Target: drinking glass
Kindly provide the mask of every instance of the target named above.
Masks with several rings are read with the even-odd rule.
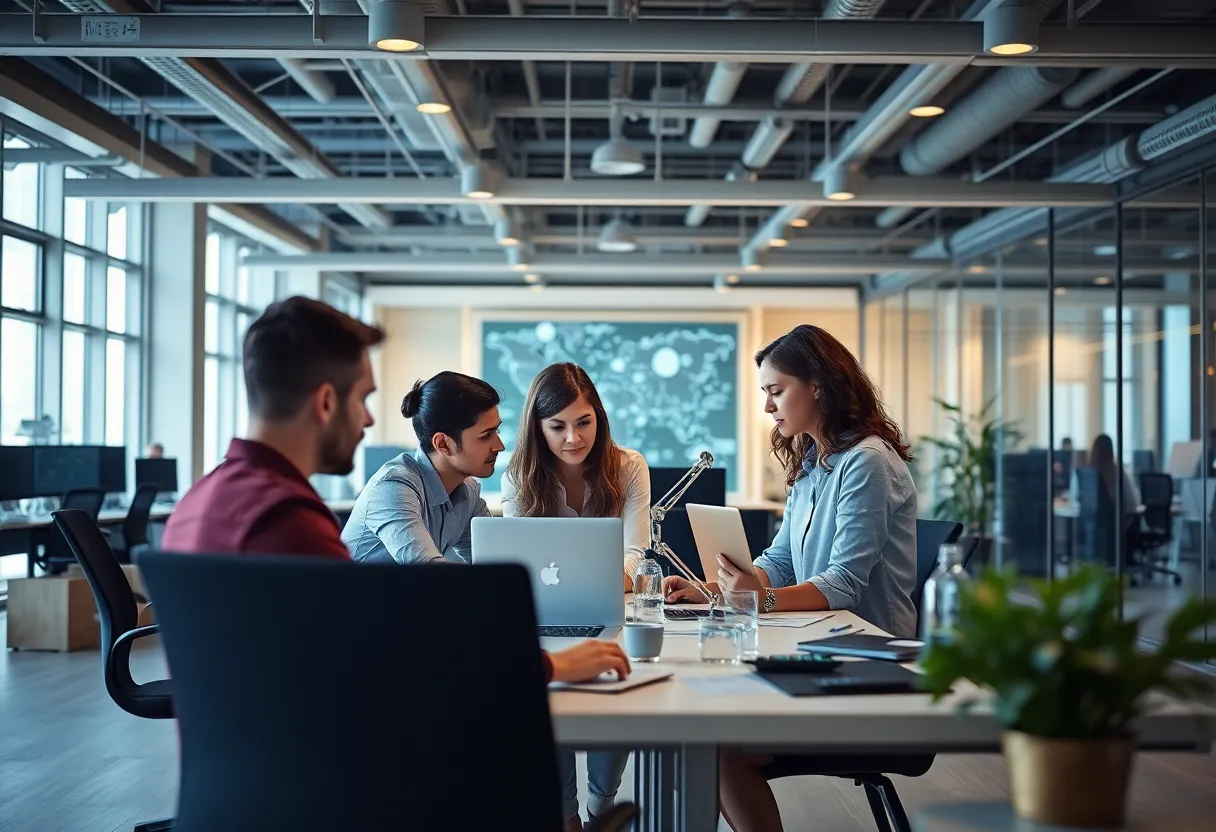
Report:
[[[721,606],[711,609],[708,615],[700,620],[699,631],[699,643],[702,662],[712,664],[738,664],[742,657],[743,635],[743,625],[727,615],[727,610]]]
[[[752,659],[758,657],[758,617],[759,601],[757,592],[749,589],[723,592],[723,606],[726,611],[726,620],[735,622],[743,627],[741,645],[743,659]]]

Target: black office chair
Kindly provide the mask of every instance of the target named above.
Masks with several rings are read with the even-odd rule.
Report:
[[[136,490],[120,530],[107,536],[115,555],[120,563],[132,563],[131,553],[136,547],[148,544],[149,540],[148,532],[151,516],[151,509],[158,493],[158,485],[141,485]]]
[[[1131,551],[1141,556],[1126,565],[1132,585],[1136,585],[1141,578],[1160,574],[1170,577],[1175,585],[1182,584],[1182,576],[1177,572],[1161,565],[1153,559],[1158,551],[1173,542],[1174,520],[1172,511],[1173,495],[1173,479],[1168,473],[1140,473],[1139,479],[1141,498],[1144,509],[1140,523],[1133,533]]]
[[[559,831],[562,821],[558,767],[528,575],[520,566],[469,566],[459,577],[463,613],[453,617],[449,601],[453,578],[448,568],[331,563],[315,558],[241,558],[144,552],[136,558],[154,601],[176,687],[182,759],[176,831],[189,832],[255,828],[294,830],[442,829],[457,832],[495,828]],[[624,804],[595,822],[599,832],[623,829],[636,810]]]
[[[174,688],[170,679],[136,684],[131,674],[129,661],[132,646],[136,640],[159,632],[156,625],[138,627],[138,605],[128,580],[95,520],[84,511],[62,509],[52,513],[52,519],[84,571],[97,604],[100,627],[103,681],[107,692],[116,705],[134,716],[152,719],[174,718]],[[165,832],[174,828],[171,820],[158,820],[136,825],[135,832]]]
[[[922,776],[929,771],[935,759],[934,754],[809,754],[777,755],[764,770],[766,778],[770,780],[793,776],[820,775],[848,779],[863,787],[878,832],[891,832],[893,824],[895,832],[911,832],[912,827],[889,775],[894,774],[910,777]],[[916,523],[917,537],[917,563],[916,584],[912,598],[919,616],[924,585],[936,566],[940,545],[958,542],[963,530],[963,525],[954,521],[917,519]],[[965,552],[965,565],[970,554]]]
[[[33,556],[34,564],[46,572],[52,574],[64,571],[68,565],[76,562],[76,558],[63,536],[52,531],[45,535]],[[104,490],[97,488],[80,488],[70,490],[60,499],[60,510],[83,511],[92,521],[96,523],[106,496]]]

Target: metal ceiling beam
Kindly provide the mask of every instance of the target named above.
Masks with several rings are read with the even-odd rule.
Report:
[[[304,180],[284,177],[262,179],[201,177],[169,183],[138,179],[72,180],[65,182],[65,195],[97,200],[327,204],[435,205],[486,204],[552,206],[686,206],[696,204],[747,206],[779,206],[783,205],[873,207],[904,205],[931,207],[993,207],[1012,206],[1063,207],[1110,206],[1116,193],[1111,185],[1082,183],[988,181],[981,183],[950,179],[877,178],[859,183],[855,200],[844,203],[824,199],[820,184],[806,180],[735,182],[697,180],[603,179],[509,179],[502,183],[491,200],[472,200],[462,194],[458,179],[350,178],[326,180]]]
[[[145,180],[172,184],[184,177],[197,177],[198,168],[165,147],[144,137],[122,119],[107,112],[22,60],[0,57],[0,97],[74,133],[111,154],[140,165],[150,174],[167,179]],[[292,246],[307,250],[321,249],[320,241],[268,209],[257,205],[235,204],[225,200],[214,200],[226,211]]]
[[[1212,27],[1189,25],[1091,24],[1071,30],[1061,23],[1040,26],[1040,48],[1034,56],[999,58],[984,56],[982,23],[863,20],[782,20],[714,18],[644,18],[635,23],[611,18],[561,18],[439,17],[426,19],[426,51],[411,56],[385,55],[367,45],[367,18],[351,15],[322,17],[322,43],[315,43],[309,15],[131,15],[131,33],[125,42],[84,40],[80,15],[40,14],[42,41],[35,37],[29,14],[0,15],[0,54],[31,56],[185,56],[223,58],[335,57],[399,59],[585,61],[734,61],[756,63],[799,63],[810,59],[822,63],[975,63],[1006,65],[1030,62],[1063,65],[1211,68],[1216,66]]]

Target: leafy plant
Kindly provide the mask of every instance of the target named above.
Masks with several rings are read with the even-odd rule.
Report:
[[[1043,737],[1085,739],[1126,735],[1133,720],[1143,711],[1149,691],[1159,689],[1185,696],[1212,692],[1211,682],[1175,672],[1175,661],[1202,662],[1216,657],[1216,643],[1207,643],[1193,634],[1206,624],[1216,622],[1216,600],[1190,599],[1169,620],[1161,646],[1151,654],[1137,647],[1142,618],[1119,620],[1119,580],[1102,567],[1088,566],[1052,583],[1041,580],[1025,581],[1008,572],[989,571],[963,587],[959,599],[957,623],[951,639],[932,643],[922,655],[920,685],[938,700],[961,678],[993,693],[996,717],[1008,728]],[[1014,592],[1029,591],[1033,603],[1020,603]],[[960,707],[969,709],[976,701],[968,698]]]
[[[965,418],[960,408],[935,397],[934,401],[949,415],[951,425],[946,438],[922,436],[922,441],[938,449],[939,455],[936,471],[943,496],[933,509],[936,519],[948,519],[963,522],[967,535],[984,536],[989,534],[995,507],[996,489],[996,463],[998,456],[1021,441],[1022,435],[1014,424],[990,416],[996,398],[990,399],[977,413]]]

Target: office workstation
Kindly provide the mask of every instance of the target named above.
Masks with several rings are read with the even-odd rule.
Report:
[[[1088,827],[1100,810],[1126,809],[1126,828],[1200,829],[1216,812],[1212,712],[1135,663],[1174,650],[1170,674],[1216,679],[1216,622],[1203,626],[1216,556],[1216,343],[1212,233],[1216,233],[1216,11],[1207,3],[896,0],[769,4],[461,2],[62,3],[0,3],[0,714],[0,829],[120,832],[244,827],[234,805],[284,828],[518,828],[712,831]],[[1093,603],[1067,628],[1111,664],[1108,688],[1152,677],[1131,715],[1049,687],[1053,678],[1094,686],[1087,654],[1010,654],[1069,583]],[[987,678],[967,644],[985,643],[1004,669],[1051,665],[1058,673]],[[1078,756],[1117,738],[1131,778]],[[1049,776],[1026,781],[1027,755],[1068,740]],[[986,619],[975,604],[996,592],[1003,620]],[[1134,640],[1113,644],[1116,622],[1138,622]]]

